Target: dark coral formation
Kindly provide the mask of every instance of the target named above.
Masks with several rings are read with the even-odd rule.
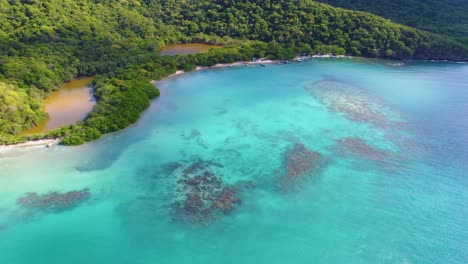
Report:
[[[186,140],[193,140],[197,143],[196,144],[203,148],[208,148],[208,147],[203,139],[199,130],[193,129],[188,135],[184,133],[184,134],[181,135],[182,138]]]
[[[314,151],[309,150],[306,146],[300,143],[296,143],[292,149],[286,152],[285,157],[285,163],[286,171],[284,175],[280,178],[279,183],[280,188],[285,191],[295,190],[310,176],[318,173],[321,168],[325,165],[325,159],[322,154]]]
[[[385,163],[392,157],[392,153],[389,151],[380,149],[372,146],[366,143],[362,138],[352,137],[349,137],[338,140],[339,150],[340,154],[347,156],[356,156],[372,161],[380,163]]]
[[[201,132],[195,129],[194,129],[189,133],[191,134],[187,135],[183,134],[182,137],[187,140],[191,140],[201,136]]]
[[[350,120],[360,122],[369,122],[379,126],[388,126],[389,120],[388,114],[392,113],[391,109],[387,106],[379,99],[370,95],[364,91],[352,85],[337,81],[319,81],[305,88],[311,95],[331,111],[343,114]]]
[[[344,156],[352,158],[356,158],[365,159],[366,161],[370,161],[372,166],[377,166],[378,169],[382,169],[394,173],[401,173],[406,170],[405,166],[407,157],[392,151],[377,148],[369,144],[364,140],[360,138],[352,137],[348,137],[337,141],[338,145],[338,153]]]
[[[174,172],[176,170],[182,166],[182,164],[178,162],[169,162],[162,165],[161,166],[162,172],[166,174],[170,174]]]
[[[207,172],[212,166],[222,168],[223,166],[224,165],[211,161],[209,161],[197,160],[188,166],[183,169],[183,176],[186,178],[197,174],[198,173],[203,172]]]
[[[177,219],[183,222],[188,222],[192,224],[205,225],[214,222],[224,215],[231,213],[241,202],[239,194],[241,187],[251,187],[251,185],[246,183],[237,186],[225,183],[222,179],[221,174],[217,171],[224,166],[210,161],[196,160],[179,170],[176,190],[179,198],[174,204]]]
[[[338,140],[339,151],[342,155],[351,156],[357,156],[373,161],[381,163],[387,161],[391,156],[391,152],[387,151],[376,148],[366,143],[363,139],[354,137],[349,137],[342,139]]]
[[[22,207],[29,210],[38,211],[47,211],[58,212],[63,211],[74,208],[90,198],[91,194],[90,190],[87,188],[85,189],[76,191],[72,191],[65,193],[53,192],[45,194],[40,195],[34,192],[32,193],[28,193],[24,196],[17,199],[17,204]]]

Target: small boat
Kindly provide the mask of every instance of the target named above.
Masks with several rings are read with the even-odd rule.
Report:
[[[393,67],[400,67],[405,66],[405,63],[401,62],[397,63],[389,63],[386,65]]]
[[[227,67],[231,68],[234,66],[230,65]]]
[[[266,67],[266,64],[262,64],[264,63],[260,64],[260,66],[265,67]]]
[[[53,146],[53,141],[51,141],[47,144],[47,148],[49,148]]]

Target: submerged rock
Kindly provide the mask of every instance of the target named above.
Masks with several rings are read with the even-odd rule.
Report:
[[[34,192],[28,193],[24,196],[17,199],[17,204],[23,208],[28,210],[39,211],[47,211],[58,212],[63,211],[74,208],[90,198],[91,194],[89,189],[87,188],[85,189],[76,191],[72,191],[65,193],[53,192],[41,195]]]
[[[310,150],[304,145],[300,143],[296,143],[291,150],[287,151],[285,155],[285,167],[286,171],[284,175],[280,178],[279,182],[279,186],[282,190],[287,191],[294,190],[300,187],[304,182],[307,178],[318,173],[321,168],[325,165],[325,159],[322,154],[314,151]]]

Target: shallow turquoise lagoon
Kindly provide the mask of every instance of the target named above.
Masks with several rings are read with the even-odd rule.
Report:
[[[133,127],[83,146],[26,149],[0,153],[0,264],[55,263],[205,263],[468,263],[468,66],[464,64],[417,62],[401,65],[379,60],[334,60],[330,59],[283,65],[254,66],[197,71],[160,82],[161,94]]]

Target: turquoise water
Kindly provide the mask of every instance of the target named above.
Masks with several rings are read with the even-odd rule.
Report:
[[[161,94],[133,127],[83,146],[43,148],[0,152],[0,264],[43,263],[379,263],[468,263],[468,257],[468,162],[468,66],[464,64],[414,62],[403,66],[376,60],[333,60],[329,59],[285,65],[254,66],[197,71],[160,82]]]

